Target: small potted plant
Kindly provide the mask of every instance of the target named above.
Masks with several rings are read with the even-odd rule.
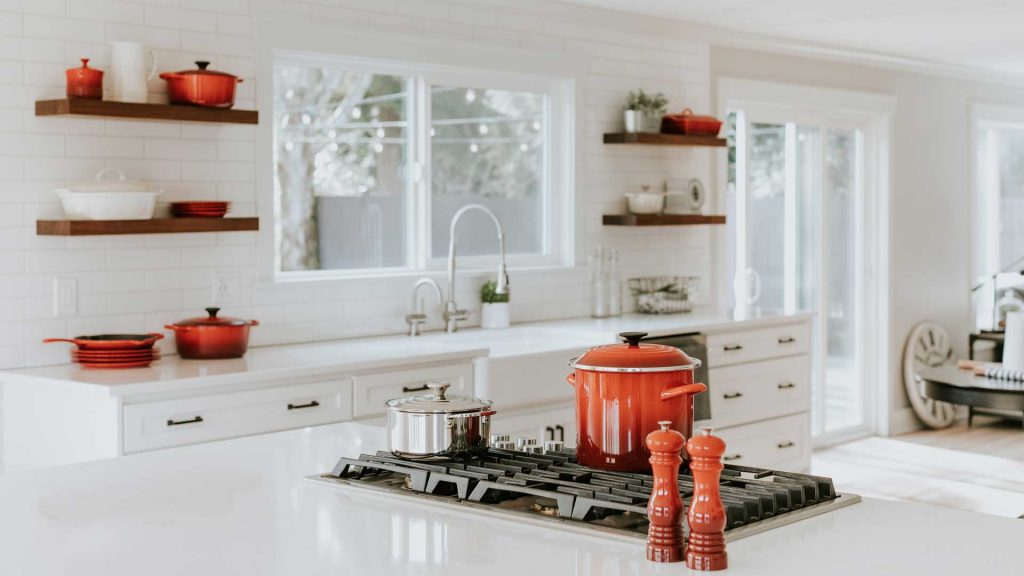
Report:
[[[624,107],[624,124],[625,132],[630,133],[643,131],[652,132],[659,132],[662,116],[666,113],[668,101],[663,93],[649,94],[640,89],[635,92],[630,92]]]
[[[503,294],[496,293],[496,281],[489,281],[484,284],[481,289],[481,328],[508,328],[510,324],[509,295],[507,291]]]

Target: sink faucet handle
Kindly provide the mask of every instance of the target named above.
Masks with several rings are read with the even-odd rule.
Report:
[[[418,314],[409,314],[405,316],[405,321],[409,327],[409,336],[418,336],[420,333],[420,326],[427,322],[427,315],[420,313]]]

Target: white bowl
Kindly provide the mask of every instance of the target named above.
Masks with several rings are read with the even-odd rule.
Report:
[[[663,193],[626,193],[629,211],[634,214],[657,214],[663,210],[665,197]]]
[[[117,192],[76,192],[66,189],[58,189],[56,192],[61,201],[66,218],[70,220],[147,220],[152,218],[155,210],[157,197],[163,192],[159,191]]]

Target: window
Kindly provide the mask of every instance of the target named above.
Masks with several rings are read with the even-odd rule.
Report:
[[[492,210],[503,223],[510,265],[551,265],[564,263],[568,248],[556,228],[569,214],[560,200],[569,194],[551,168],[551,157],[569,144],[570,133],[558,129],[566,81],[456,70],[406,67],[363,61],[293,56],[274,61],[273,120],[276,273],[370,274],[441,268],[448,251],[450,218],[466,204],[481,204]],[[459,257],[496,256],[498,246],[492,222],[475,214],[459,224]]]
[[[999,107],[979,106],[975,108],[975,137],[976,149],[975,172],[975,197],[974,272],[976,279],[973,302],[975,309],[976,327],[980,329],[998,329],[997,301],[1004,297],[1020,298],[1024,291],[1020,271],[1024,269],[1024,228],[1018,224],[1024,217],[1024,111]]]

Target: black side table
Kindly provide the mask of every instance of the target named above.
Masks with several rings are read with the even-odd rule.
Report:
[[[969,407],[968,428],[972,423],[975,408],[1020,412],[1024,423],[1024,382],[991,378],[976,375],[968,370],[960,370],[956,365],[945,365],[939,367],[922,369],[917,375],[921,382],[923,395],[931,399]]]

